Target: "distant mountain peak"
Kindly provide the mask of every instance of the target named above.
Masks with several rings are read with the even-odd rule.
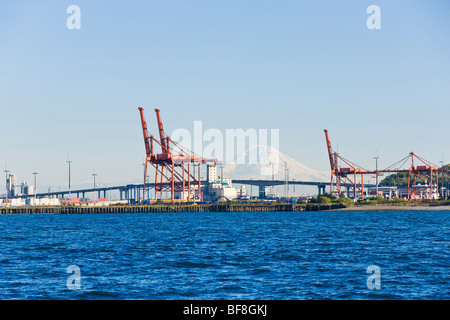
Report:
[[[308,167],[297,160],[281,152],[274,147],[266,146],[254,146],[247,149],[244,154],[239,155],[235,161],[227,161],[223,168],[225,177],[230,177],[234,179],[260,179],[258,180],[272,179],[272,171],[275,180],[284,180],[286,176],[286,169],[288,170],[289,180],[308,181],[328,181],[330,176],[329,172],[319,170]]]

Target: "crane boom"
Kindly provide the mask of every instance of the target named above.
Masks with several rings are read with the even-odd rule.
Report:
[[[172,204],[175,200],[188,202],[195,201],[203,201],[203,194],[201,182],[201,165],[213,163],[218,163],[217,159],[206,159],[179,145],[170,139],[170,137],[165,135],[159,109],[154,109],[156,113],[160,140],[153,135],[149,135],[146,121],[144,115],[144,109],[140,107],[139,108],[147,157],[145,164],[144,177],[144,201],[146,201],[147,187],[149,187],[147,172],[150,165],[154,170],[154,182],[153,186],[155,193],[154,200],[163,200],[163,192],[170,192],[170,197]],[[153,153],[153,144],[154,142],[161,147],[161,152]],[[149,202],[150,200],[149,195],[147,195]]]
[[[141,107],[137,108],[139,109],[141,118],[142,127],[144,140],[147,157],[149,158],[150,156],[153,152],[152,148],[150,147],[149,140],[147,125],[145,120],[144,113],[144,109]]]
[[[168,152],[167,140],[166,139],[164,135],[163,125],[161,119],[160,115],[160,111],[159,109],[155,109],[155,110],[157,117],[158,126],[159,130],[160,140],[162,147],[163,151],[162,149],[163,154],[167,154]]]
[[[328,134],[328,130],[324,129],[325,134],[326,138],[327,146],[329,157],[331,169],[333,172],[336,168],[335,167],[335,163],[333,157],[332,149],[331,147],[331,143]]]

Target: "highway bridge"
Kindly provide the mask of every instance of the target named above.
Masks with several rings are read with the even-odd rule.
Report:
[[[154,187],[154,183],[147,183],[144,188],[144,184],[131,184],[119,186],[102,187],[71,190],[58,191],[54,191],[29,195],[19,195],[11,198],[28,198],[32,197],[41,198],[49,197],[66,198],[70,197],[75,198],[86,198],[86,195],[95,195],[99,198],[106,198],[108,192],[118,192],[119,196],[121,200],[129,200],[140,201],[144,199],[144,190],[146,190],[147,196],[146,194],[145,199],[150,199],[150,190]],[[285,180],[264,180],[242,179],[233,179],[232,182],[234,184],[255,186],[259,188],[259,198],[266,199],[266,187],[278,186],[287,184]],[[326,191],[326,187],[329,187],[329,182],[318,182],[308,181],[288,180],[288,185],[316,186],[318,189],[318,194],[324,194]],[[375,187],[375,185],[366,184],[365,187]],[[206,181],[202,181],[202,185],[205,185]],[[4,195],[0,199],[5,199]]]

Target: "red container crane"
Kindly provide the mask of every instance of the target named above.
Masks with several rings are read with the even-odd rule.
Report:
[[[331,143],[329,138],[328,131],[324,128],[331,170],[331,174],[330,193],[339,196],[341,193],[341,185],[345,185],[348,190],[353,190],[354,201],[356,201],[358,192],[361,196],[361,199],[364,199],[364,175],[371,174],[381,175],[385,173],[408,173],[408,194],[407,196],[409,200],[417,198],[417,189],[416,182],[419,177],[423,178],[430,187],[431,195],[438,194],[439,188],[438,173],[445,169],[438,169],[435,165],[412,152],[407,156],[399,161],[383,170],[366,170],[344,158],[332,150]],[[337,165],[339,160],[346,164],[348,167],[341,168]],[[411,164],[408,168],[404,169],[400,168],[409,160]],[[334,185],[337,186],[336,191],[332,190]],[[415,161],[422,165],[415,166]],[[356,182],[359,176],[360,182]],[[413,182],[411,186],[411,181]]]
[[[179,192],[183,201],[202,201],[201,182],[201,164],[216,164],[218,159],[206,159],[197,155],[174,142],[170,137],[165,135],[159,109],[155,109],[157,120],[160,140],[148,135],[148,129],[144,114],[144,109],[139,106],[146,153],[144,186],[148,185],[147,176],[148,167],[149,163],[155,170],[155,200],[163,200],[163,192],[170,192],[171,203],[175,200],[175,192]],[[154,154],[153,142],[160,146],[162,153]],[[146,191],[144,189],[144,201]]]

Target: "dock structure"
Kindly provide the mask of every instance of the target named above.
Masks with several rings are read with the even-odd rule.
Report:
[[[158,213],[189,212],[272,212],[289,211],[293,212],[306,211],[318,211],[339,209],[346,207],[341,204],[322,205],[320,204],[246,204],[224,203],[216,203],[218,204],[200,205],[159,205],[119,206],[66,206],[44,207],[20,207],[0,208],[0,214],[94,214],[133,213],[149,213],[153,212]]]

